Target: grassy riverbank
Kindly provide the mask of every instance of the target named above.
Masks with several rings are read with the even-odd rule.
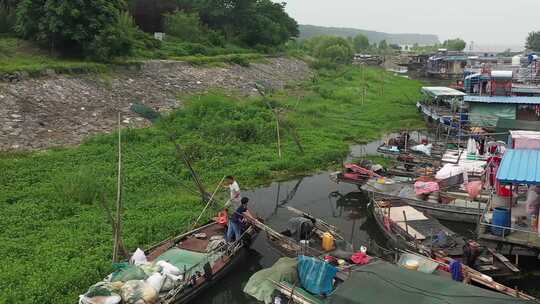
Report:
[[[254,187],[274,179],[311,172],[334,164],[347,154],[349,143],[372,140],[391,130],[421,126],[422,122],[414,106],[421,83],[387,74],[382,78],[382,70],[349,68],[336,72],[322,72],[312,81],[291,87],[271,95],[267,101],[273,106],[281,109],[282,159],[277,156],[274,115],[261,98],[242,99],[217,92],[199,96],[184,97],[186,107],[158,121],[152,128],[124,131],[125,202],[124,229],[125,243],[130,250],[156,242],[186,229],[202,208],[187,171],[175,155],[175,149],[169,138],[174,133],[193,161],[204,182],[211,192],[224,174],[236,174],[242,187]],[[0,225],[0,255],[4,257],[0,267],[0,303],[73,303],[88,287],[111,271],[110,259],[112,248],[111,229],[100,203],[102,198],[111,206],[115,196],[116,138],[114,134],[94,137],[77,148],[57,149],[32,153],[0,155],[0,206],[3,215]],[[304,151],[302,155],[292,138],[289,126],[296,131]],[[367,90],[365,98],[360,97],[365,83]]]

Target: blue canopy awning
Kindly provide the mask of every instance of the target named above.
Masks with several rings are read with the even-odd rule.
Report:
[[[505,104],[536,105],[540,105],[540,97],[534,96],[530,97],[526,96],[486,96],[468,95],[464,97],[464,102],[477,103],[490,103]]]
[[[540,185],[540,150],[522,150],[508,149],[505,153],[501,164],[497,173],[497,178],[501,183],[526,184]]]

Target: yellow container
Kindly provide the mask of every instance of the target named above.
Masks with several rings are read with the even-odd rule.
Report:
[[[323,234],[322,241],[322,247],[324,251],[330,251],[334,249],[334,237],[329,233],[327,232]]]

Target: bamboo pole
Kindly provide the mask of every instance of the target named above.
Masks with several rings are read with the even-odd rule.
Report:
[[[403,216],[405,225],[406,233],[409,234],[408,227],[408,226],[407,220],[406,213],[403,209]]]
[[[218,184],[207,203],[198,217],[192,226],[192,230],[194,228],[202,217],[206,210],[209,206],[213,200],[214,197],[218,190],[221,186],[226,176],[223,176],[223,177]]]
[[[121,115],[119,111],[118,116],[118,160],[117,183],[117,191],[116,206],[114,237],[113,262],[117,262],[119,254],[118,253],[122,230],[121,220],[122,204],[122,189],[121,191],[122,183],[122,156],[121,133]]]
[[[279,113],[277,109],[273,112],[275,112],[276,120],[276,129],[277,139],[278,157],[280,158],[282,157],[281,148],[280,132],[279,119]]]

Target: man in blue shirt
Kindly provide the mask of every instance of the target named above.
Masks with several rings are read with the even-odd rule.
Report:
[[[231,219],[229,222],[226,238],[228,242],[231,242],[239,240],[241,236],[243,231],[243,227],[245,223],[245,219],[244,216],[252,216],[247,208],[247,205],[250,199],[244,196],[241,200],[241,204],[232,215]],[[234,235],[234,240],[233,238]]]

